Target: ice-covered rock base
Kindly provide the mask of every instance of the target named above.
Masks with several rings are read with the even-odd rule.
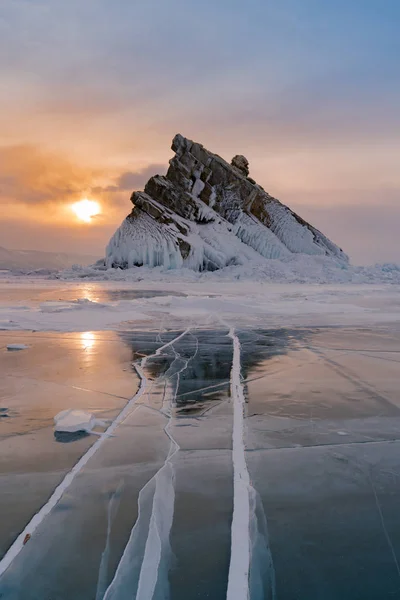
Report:
[[[344,263],[348,263],[348,258],[340,248],[287,207],[271,196],[249,176],[248,160],[242,155],[235,156],[230,164],[217,155],[211,153],[201,145],[178,135],[173,139],[172,148],[176,154],[172,159],[166,176],[156,175],[149,180],[143,192],[134,192],[131,199],[135,207],[112,237],[106,250],[106,267],[130,268],[134,266],[165,267],[174,269],[184,267],[198,271],[215,270],[228,266],[263,263],[267,259],[282,259],[298,253],[332,257]]]

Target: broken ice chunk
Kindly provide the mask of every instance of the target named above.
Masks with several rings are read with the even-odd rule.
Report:
[[[72,433],[85,431],[88,433],[93,433],[100,435],[92,430],[97,426],[106,427],[106,423],[98,419],[92,414],[82,410],[76,409],[66,409],[57,414],[54,418],[56,432],[65,432]]]
[[[16,351],[21,350],[28,349],[28,346],[24,344],[20,344],[16,343],[14,344],[8,344],[7,346],[7,350],[10,351]]]

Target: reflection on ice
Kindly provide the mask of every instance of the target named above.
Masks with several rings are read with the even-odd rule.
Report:
[[[96,333],[90,332],[81,332],[80,335],[82,342],[82,346],[84,350],[91,350],[95,344],[96,339],[95,334]]]

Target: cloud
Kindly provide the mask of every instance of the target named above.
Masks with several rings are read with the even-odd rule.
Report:
[[[114,185],[107,186],[103,191],[108,192],[135,191],[144,189],[144,186],[151,177],[157,174],[165,174],[167,169],[166,165],[160,164],[151,164],[146,167],[136,172],[131,171],[127,171],[121,174]]]
[[[110,206],[123,204],[129,208],[129,196],[132,191],[143,189],[149,178],[156,174],[164,174],[168,166],[156,163],[135,171],[126,171],[115,177],[114,173],[107,174],[104,170],[89,169],[78,165],[58,154],[43,151],[32,145],[14,145],[0,148],[0,203],[16,206],[22,205],[34,208],[40,205],[60,205],[69,203],[87,195],[100,199]],[[95,185],[100,179],[105,181],[114,179],[114,183],[107,185]]]
[[[116,178],[113,184],[105,186],[93,186],[90,191],[91,196],[101,200],[108,206],[123,210],[127,212],[131,207],[129,200],[132,193],[135,191],[143,190],[148,180],[153,176],[157,174],[165,174],[167,170],[167,165],[155,163],[136,171],[125,171]]]
[[[0,202],[4,204],[17,204],[32,205],[62,203],[72,199],[79,195],[90,186],[94,174],[86,169],[81,168],[61,156],[45,152],[32,145],[15,145],[0,148]]]

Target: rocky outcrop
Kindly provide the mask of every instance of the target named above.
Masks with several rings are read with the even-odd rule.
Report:
[[[247,159],[242,155],[235,155],[231,161],[231,165],[236,168],[240,170],[242,174],[244,174],[247,178],[249,175],[249,163]]]
[[[236,155],[230,164],[217,155],[210,152],[201,145],[177,134],[171,145],[176,155],[169,161],[169,168],[166,176],[155,175],[147,182],[144,191],[134,192],[131,198],[134,208],[111,239],[106,251],[106,266],[127,268],[133,266],[155,266],[162,265],[168,268],[188,267],[197,270],[214,270],[230,265],[275,258],[282,258],[293,253],[300,253],[331,256],[347,263],[348,258],[338,246],[292,211],[270,195],[249,176],[249,163],[243,155]]]

